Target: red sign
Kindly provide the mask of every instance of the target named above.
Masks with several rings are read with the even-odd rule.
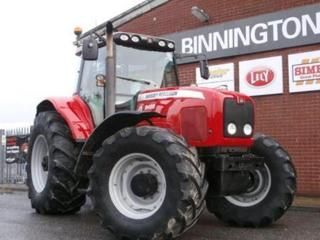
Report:
[[[298,81],[315,80],[320,78],[320,63],[305,63],[307,64],[303,64],[293,65],[293,79],[296,83]]]
[[[7,136],[6,143],[6,163],[8,164],[17,163],[21,163],[25,162],[25,158],[28,150],[28,141],[29,135],[19,135],[15,136]]]
[[[275,78],[275,74],[273,70],[269,68],[265,67],[257,67],[248,72],[246,76],[246,81],[251,85],[255,87],[260,87],[265,86],[271,83]]]

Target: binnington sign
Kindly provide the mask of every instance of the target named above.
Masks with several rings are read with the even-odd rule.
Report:
[[[205,53],[209,59],[219,58],[237,55],[259,52],[290,47],[312,44],[320,42],[320,3],[311,5],[259,16],[221,24],[208,26],[183,32],[166,35],[166,37],[176,42],[176,51],[180,53],[187,53],[198,54]],[[186,59],[180,63],[196,61],[193,59]]]

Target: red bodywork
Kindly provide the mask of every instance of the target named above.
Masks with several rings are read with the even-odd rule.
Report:
[[[235,99],[239,102],[249,101],[253,103],[252,99],[245,95],[239,93],[198,87],[172,87],[146,91],[139,94],[138,101],[137,110],[147,112],[156,112],[167,117],[163,118],[153,118],[152,121],[155,126],[172,129],[176,133],[185,137],[191,146],[202,147],[214,147],[221,146],[225,147],[229,146],[248,147],[252,146],[254,140],[250,137],[246,138],[225,138],[223,132],[223,103],[225,98],[231,98]],[[74,96],[71,98],[54,98],[48,99],[66,121],[72,133],[73,138],[78,141],[84,141],[88,139],[95,127],[92,119],[90,110],[86,103],[78,96]]]
[[[89,137],[93,131],[95,126],[94,125],[90,110],[88,106],[79,96],[75,95],[75,96],[67,98],[50,98],[48,99],[53,105],[58,113],[64,118],[70,129],[72,134],[73,139],[77,141],[86,141]]]
[[[253,105],[253,100],[249,97],[239,93],[227,91],[216,90],[208,88],[194,87],[174,87],[163,89],[146,91],[139,95],[138,102],[138,111],[150,111],[157,112],[167,117],[161,118],[153,119],[153,123],[157,126],[171,129],[178,134],[184,136],[190,145],[198,147],[234,146],[249,147],[254,143],[252,137],[244,138],[225,138],[223,132],[223,103],[225,98],[231,98],[235,99],[239,102],[251,101]]]

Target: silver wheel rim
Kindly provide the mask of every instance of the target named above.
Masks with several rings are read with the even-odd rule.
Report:
[[[153,215],[162,205],[166,195],[166,181],[164,173],[159,164],[150,156],[140,153],[132,153],[121,158],[112,169],[109,179],[109,194],[113,204],[120,213],[129,218],[134,219],[144,219]],[[141,173],[146,174],[151,174],[157,178],[157,190],[153,195],[146,198],[139,197],[132,192],[131,185],[132,178]]]
[[[230,196],[225,197],[229,202],[237,206],[244,207],[250,207],[255,205],[263,201],[268,194],[270,190],[271,186],[271,176],[270,171],[267,165],[265,164],[264,163],[264,168],[260,170],[256,170],[255,173],[256,177],[255,181],[257,181],[257,185],[252,189],[246,193],[240,195],[236,195]]]
[[[48,173],[49,172],[44,169],[43,164],[44,158],[48,158],[49,154],[49,150],[48,145],[46,138],[42,135],[39,135],[36,139],[33,146],[31,158],[31,176],[33,185],[35,190],[39,193],[43,191],[46,185],[48,177]]]

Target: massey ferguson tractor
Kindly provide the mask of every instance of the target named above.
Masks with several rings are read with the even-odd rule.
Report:
[[[281,217],[292,204],[296,188],[296,173],[290,156],[275,140],[262,134],[254,135],[254,103],[251,98],[240,93],[194,86],[184,87],[179,86],[174,42],[163,38],[116,31],[110,21],[103,29],[82,34],[80,30],[76,30],[78,50],[76,54],[83,58],[76,93],[70,98],[49,98],[38,104],[29,148],[27,169],[29,193],[32,207],[40,214],[66,214],[78,212],[86,200],[86,194],[91,198],[92,204],[104,227],[112,232],[120,239],[170,239],[178,237],[192,227],[199,219],[205,207],[225,223],[236,226],[249,227],[260,227],[269,225]],[[206,59],[199,58],[201,77],[208,78],[208,68]]]

